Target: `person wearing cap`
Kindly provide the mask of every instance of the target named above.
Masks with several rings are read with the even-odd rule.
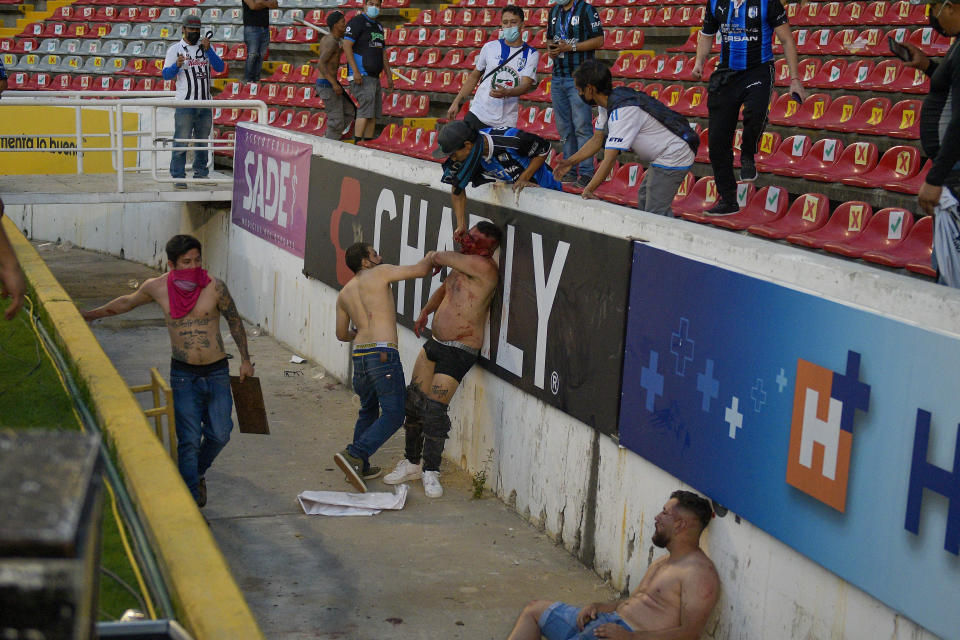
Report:
[[[782,45],[790,74],[790,92],[800,102],[806,97],[799,73],[797,50],[791,31],[786,10],[780,0],[708,0],[697,47],[692,76],[698,80],[702,78],[705,61],[713,45],[715,36],[719,33],[722,41],[720,60],[708,83],[709,153],[719,199],[706,215],[719,216],[734,214],[739,210],[736,197],[737,187],[733,163],[733,141],[741,108],[743,113],[740,180],[745,182],[756,181],[757,175],[754,157],[766,124],[771,93],[774,83],[774,57],[771,40],[774,33]]]
[[[900,43],[911,51],[911,59],[904,65],[922,71],[930,77],[930,89],[922,105],[919,128],[921,145],[925,155],[932,160],[932,166],[918,192],[918,203],[922,212],[934,216],[933,267],[939,271],[939,282],[951,287],[960,288],[960,190],[960,118],[960,56],[956,40],[940,62],[931,61],[919,48],[908,42]],[[929,4],[928,17],[931,28],[947,38],[960,35],[960,5],[955,1],[936,1],[912,0],[917,4]]]
[[[270,36],[269,22],[270,10],[278,8],[278,0],[242,0],[243,20],[244,29],[243,34],[246,51],[244,82],[249,83],[255,83],[260,81],[261,68],[269,46]]]
[[[225,67],[224,62],[210,45],[209,38],[200,38],[201,24],[200,16],[188,15],[183,18],[183,38],[167,50],[162,76],[166,80],[176,79],[176,99],[183,101],[211,100],[210,85],[211,68],[220,73]],[[186,139],[205,140],[209,138],[212,127],[212,107],[177,107],[175,111],[175,138],[179,140]],[[193,166],[194,178],[203,180],[209,175],[207,142],[183,143],[175,142],[170,163],[170,177],[185,179],[186,149],[191,146],[195,147]],[[186,182],[175,183],[177,189],[187,189]]]
[[[342,49],[342,39],[346,29],[346,22],[343,14],[339,11],[332,11],[326,18],[329,34],[323,36],[319,44],[318,68],[319,76],[316,82],[317,93],[323,101],[327,117],[327,125],[325,135],[326,139],[340,140],[344,131],[347,119],[346,112],[351,113],[351,120],[356,114],[356,108],[349,96],[345,92],[338,79],[339,62]]]
[[[523,10],[511,3],[502,10],[501,20],[502,38],[484,43],[476,59],[476,66],[466,79],[447,111],[448,120],[455,119],[464,99],[477,89],[464,120],[476,129],[488,127],[516,127],[519,114],[519,97],[529,92],[536,82],[539,52],[521,39],[524,16]]]
[[[380,74],[385,71],[387,87],[393,89],[392,75],[385,46],[385,37],[383,27],[376,19],[380,13],[381,0],[365,0],[363,13],[359,13],[348,22],[343,39],[343,48],[349,68],[349,77],[352,83],[352,92],[357,101],[357,116],[355,126],[355,138],[357,142],[373,139],[376,122],[376,118],[382,114]]]
[[[478,131],[463,120],[456,120],[445,125],[438,134],[438,149],[432,154],[439,159],[444,159],[442,181],[452,186],[452,207],[456,217],[455,239],[459,242],[466,230],[466,201],[465,188],[469,185],[477,187],[490,182],[499,181],[513,183],[514,191],[518,193],[527,186],[538,186],[562,191],[562,184],[553,177],[550,167],[545,164],[550,148],[549,142],[539,136],[514,128],[483,128]]]

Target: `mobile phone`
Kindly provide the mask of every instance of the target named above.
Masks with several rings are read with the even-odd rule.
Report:
[[[215,33],[211,30],[209,30],[205,33],[204,38],[208,40],[212,38],[214,34]]]
[[[887,36],[888,45],[891,52],[902,61],[907,62],[912,61],[912,53],[908,48],[897,42],[891,36]]]

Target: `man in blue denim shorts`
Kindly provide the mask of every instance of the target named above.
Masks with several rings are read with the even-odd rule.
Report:
[[[224,282],[209,276],[202,267],[200,242],[190,235],[176,235],[166,244],[169,273],[145,281],[136,292],[114,299],[105,305],[82,314],[87,321],[125,313],[148,302],[155,302],[163,309],[171,341],[172,354],[170,376],[174,403],[179,472],[199,507],[205,506],[207,499],[205,473],[229,440],[232,429],[232,399],[227,356],[220,330],[220,316],[225,317],[241,357],[239,372],[240,382],[255,372],[248,351],[246,333],[234,302]]]
[[[434,253],[430,252],[415,265],[401,266],[382,264],[382,258],[368,243],[358,242],[347,249],[345,259],[347,266],[356,274],[342,289],[337,300],[336,336],[340,341],[354,341],[352,353],[354,390],[360,398],[361,405],[352,443],[334,457],[335,462],[345,474],[346,480],[360,492],[367,492],[364,480],[378,477],[382,469],[370,465],[369,458],[402,426],[405,415],[406,390],[403,371],[398,351],[395,304],[390,283],[408,279],[424,277],[432,270]]]
[[[652,543],[670,552],[651,564],[637,588],[629,598],[609,603],[595,603],[581,609],[564,603],[541,600],[532,602],[522,612],[508,640],[540,640],[541,635],[550,640],[592,640],[596,638],[631,639],[668,637],[675,640],[697,640],[702,632],[719,596],[719,577],[712,562],[699,547],[699,537],[713,515],[710,502],[690,491],[675,491],[656,518]]]

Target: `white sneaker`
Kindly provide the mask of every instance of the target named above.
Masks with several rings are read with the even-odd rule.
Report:
[[[392,472],[383,477],[383,483],[391,485],[400,484],[409,480],[415,480],[422,477],[422,472],[420,464],[414,464],[405,458],[402,458],[398,463]]]
[[[439,471],[424,471],[422,475],[423,479],[423,484],[426,496],[430,498],[440,498],[443,494],[443,489],[439,481]]]

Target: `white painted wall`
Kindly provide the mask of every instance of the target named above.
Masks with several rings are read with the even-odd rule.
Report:
[[[671,491],[684,486],[675,478],[578,421],[520,391],[477,366],[468,374],[451,405],[452,433],[445,450],[448,458],[470,472],[485,468],[497,494],[621,589],[636,586],[656,552],[650,543],[654,517]],[[88,207],[31,205],[7,208],[10,216],[37,239],[57,239],[153,265],[160,264],[164,239],[177,232],[192,232],[202,240],[208,269],[227,280],[241,313],[302,354],[323,364],[334,375],[343,379],[348,371],[348,347],[334,336],[335,290],[302,275],[302,260],[229,224],[229,212],[168,203]],[[549,212],[550,219],[619,236],[645,239],[656,247],[753,275],[938,331],[960,336],[960,292],[904,275],[767,241],[592,201],[588,206],[578,197],[535,189],[525,191],[515,204],[512,193],[497,186],[471,190],[471,198],[519,208],[529,213]],[[721,639],[804,639],[808,638],[923,639],[935,637],[749,523],[730,515],[715,519],[704,535],[705,548],[716,564],[723,582],[723,594],[704,636]],[[313,144],[316,153],[363,169],[374,166],[394,177],[443,189],[435,164],[288,133],[282,135]],[[401,356],[409,372],[421,343],[409,330],[400,327]],[[544,597],[561,596],[562,585],[544,585]],[[591,476],[597,479],[591,522]]]

